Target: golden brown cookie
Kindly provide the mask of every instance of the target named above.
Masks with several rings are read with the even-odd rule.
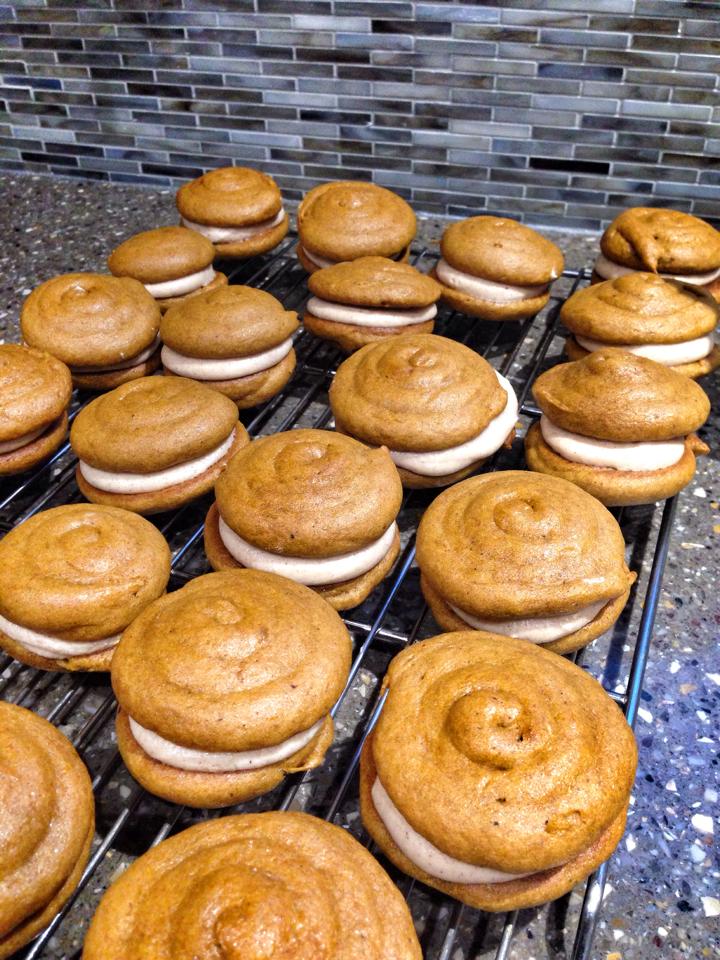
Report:
[[[242,167],[226,167],[213,170],[182,186],[176,194],[176,204],[184,226],[199,232],[213,243],[219,257],[244,258],[269,251],[277,245],[287,233],[289,221],[283,207],[279,188],[270,176],[259,171]]]
[[[65,364],[48,353],[41,350],[16,344],[0,344],[0,476],[18,473],[35,466],[56,450],[67,434],[67,412],[72,392],[71,374]]]
[[[518,320],[533,316],[548,302],[550,284],[561,275],[564,264],[563,255],[556,245],[530,228],[514,220],[491,216],[477,216],[451,224],[441,238],[441,257],[432,274],[441,285],[443,300],[454,309],[471,316],[488,320]]]
[[[151,792],[171,801],[198,807],[221,807],[251,799],[276,787],[286,774],[320,765],[332,740],[333,726],[329,711],[345,686],[350,665],[351,643],[346,627],[332,608],[308,588],[284,578],[254,570],[236,570],[205,575],[150,605],[125,631],[113,659],[112,683],[120,708],[117,727],[119,749],[130,772]]]
[[[513,432],[517,417],[517,403],[512,386],[473,350],[451,339],[429,334],[403,334],[382,342],[365,346],[341,364],[330,387],[329,396],[337,430],[372,446],[387,445],[407,487],[441,486],[471,472],[500,447]]]
[[[333,341],[348,352],[369,343],[406,333],[431,333],[437,311],[436,304],[440,296],[440,287],[432,278],[405,263],[399,263],[384,257],[369,256],[317,270],[309,277],[308,286],[312,294],[305,307],[304,326],[316,335]]]
[[[372,450],[349,437],[327,431],[299,429],[256,440],[234,457],[215,488],[219,517],[211,512],[206,529],[206,550],[213,567],[228,568],[228,554],[236,565],[268,570],[317,588],[339,610],[362,601],[387,571],[398,553],[399,543],[395,520],[403,497],[399,476],[385,447]]]
[[[151,285],[187,276],[210,266],[214,257],[214,246],[198,233],[179,226],[165,226],[133,235],[115,248],[108,257],[108,267],[113,275],[120,277],[131,277],[146,285]]]
[[[80,461],[76,477],[82,493],[93,502],[123,507],[141,513],[152,513],[179,506],[210,490],[230,457],[250,440],[245,429],[238,421],[238,409],[230,399],[204,385],[185,378],[168,376],[147,378],[130,382],[94,400],[77,415],[71,431],[71,444]]]
[[[608,346],[616,344],[674,344],[696,339],[712,332],[717,325],[720,309],[702,290],[670,280],[651,273],[635,272],[621,277],[578,290],[567,299],[560,311],[561,320],[572,333],[603,342]]]
[[[417,537],[417,558],[423,591],[437,622],[446,629],[468,629],[472,627],[545,645],[556,653],[566,653],[586,645],[610,628],[622,611],[635,578],[625,562],[623,537],[616,520],[602,504],[574,485],[563,480],[523,471],[504,471],[471,478],[448,489],[431,504],[420,522]]]
[[[534,906],[566,893],[610,855],[622,833],[638,755],[633,734],[617,706],[594,679],[573,663],[523,641],[476,631],[444,634],[411,646],[393,659],[383,684],[388,697],[373,733],[364,746],[361,763],[361,812],[364,824],[381,849],[402,871],[478,909],[497,911]]]
[[[0,541],[0,645],[15,658],[37,668],[49,670],[108,670],[120,633],[148,604],[164,593],[170,573],[170,551],[164,538],[152,524],[135,514],[112,507],[73,503],[40,512],[16,527]]]
[[[24,340],[28,345],[47,351],[69,366],[76,386],[93,390],[111,389],[128,380],[147,375],[159,366],[159,346],[157,339],[160,317],[160,308],[141,283],[131,278],[89,273],[73,273],[55,277],[38,286],[24,302],[21,314],[21,329]]]
[[[277,394],[287,383],[295,367],[295,354],[291,337],[299,325],[295,311],[286,311],[280,302],[264,291],[238,285],[233,285],[195,296],[173,307],[164,314],[161,326],[163,364],[167,372],[196,380],[234,400],[240,409],[250,407]]]
[[[686,435],[702,427],[710,412],[710,402],[702,388],[673,370],[645,358],[629,354],[616,348],[605,348],[580,361],[558,364],[538,377],[532,388],[533,395],[541,410],[555,423],[566,430],[603,440],[622,442],[665,440]]]
[[[530,429],[524,443],[529,468],[574,481],[607,505],[624,505],[653,502],[679,492],[694,476],[695,455],[710,451],[693,433],[705,422],[711,407],[705,392],[685,375],[651,360],[614,348],[603,348],[577,361],[555,366],[538,377],[532,392],[542,412],[541,421]]]
[[[52,724],[28,710],[0,701],[0,819],[3,841],[0,851],[0,958],[8,958],[37,935],[53,918],[72,894],[87,862],[94,833],[94,801],[88,772],[72,745]]]
[[[114,249],[108,258],[108,267],[115,276],[133,278],[141,282],[149,294],[155,298],[163,312],[170,307],[186,298],[227,284],[227,276],[215,271],[212,265],[216,250],[212,243],[198,232],[182,226],[165,226],[134,235]]]
[[[134,863],[106,892],[94,917],[84,945],[83,960],[133,960],[148,947],[159,960],[175,955],[178,943],[196,960],[232,955],[244,958],[285,957],[300,960],[421,960],[421,951],[405,900],[375,859],[346,831],[302,812],[272,812],[225,817],[199,824],[161,843]]]
[[[635,207],[623,211],[604,232],[600,244],[603,255],[610,261],[632,269],[671,274],[700,274],[720,268],[720,233],[703,220],[684,212],[660,208]]]
[[[432,278],[408,264],[398,262],[382,256],[364,256],[348,262],[342,262],[315,272],[308,280],[308,287],[311,293],[322,299],[352,306],[375,308],[400,309],[423,308],[436,303],[440,294],[439,286]]]
[[[716,301],[701,289],[662,278],[656,274],[636,272],[595,284],[577,291],[564,304],[560,313],[561,320],[574,336],[568,345],[568,354],[573,361],[606,346],[616,346],[649,358],[690,376],[704,375],[720,364],[720,352],[711,335],[717,325],[720,309]]]
[[[346,261],[368,256],[378,256],[401,260],[406,257],[408,248],[416,233],[416,217],[407,202],[388,189],[369,183],[357,181],[336,181],[317,186],[307,193],[299,206],[297,220],[299,239],[299,255],[302,263],[309,272],[334,262]]]

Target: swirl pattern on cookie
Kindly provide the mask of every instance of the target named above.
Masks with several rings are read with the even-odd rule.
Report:
[[[507,398],[492,367],[473,350],[447,338],[429,334],[407,334],[365,347],[346,360],[339,368],[330,391],[330,398],[334,414],[350,434],[369,443],[386,445],[394,451],[416,451],[444,449],[464,442],[478,435],[486,425],[506,407]]]
[[[0,701],[0,799],[2,842],[0,846],[0,957],[8,957],[30,940],[48,923],[74,890],[87,860],[94,832],[94,801],[88,772],[69,741],[47,721],[28,710]]]
[[[170,551],[164,538],[151,523],[125,510],[88,504],[70,504],[40,512],[16,527],[0,541],[0,613],[10,621],[70,641],[91,642],[119,633],[151,602],[163,593],[170,573]]]
[[[625,809],[634,777],[637,754],[633,735],[619,709],[594,679],[570,662],[524,642],[473,632],[445,634],[410,647],[393,660],[384,683],[389,692],[370,744],[376,774],[390,798],[414,830],[446,854],[464,863],[512,874],[537,873],[563,865],[593,843]],[[423,785],[421,803],[418,794],[419,783]]]
[[[85,941],[83,960],[102,960],[110,954],[116,960],[139,960],[150,948],[156,960],[173,960],[179,956],[177,945],[196,960],[237,957],[253,960],[274,956],[305,960],[421,960],[421,952],[405,900],[374,858],[344,830],[302,813],[270,813],[238,815],[200,824],[164,842],[138,860],[117,880],[102,900]]]
[[[602,505],[579,488],[565,481],[522,471],[507,471],[470,478],[448,489],[428,508],[418,528],[417,549],[418,563],[422,571],[449,604],[482,618],[504,619],[565,614],[601,600],[610,600],[624,594],[632,581],[624,557],[624,542],[617,521]]]
[[[355,551],[380,538],[394,520],[400,506],[402,489],[395,467],[386,449],[369,449],[354,439],[327,431],[299,429],[255,440],[234,457],[216,485],[217,504],[222,518],[242,539],[269,552],[296,557],[328,557]]]

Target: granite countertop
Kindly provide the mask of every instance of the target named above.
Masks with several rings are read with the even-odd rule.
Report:
[[[611,864],[606,898],[591,957],[606,960],[634,960],[714,957],[720,950],[720,874],[713,831],[720,828],[719,782],[720,702],[720,666],[717,655],[720,603],[717,586],[720,560],[713,549],[720,533],[720,417],[702,431],[713,452],[700,462],[695,479],[680,498],[637,726],[640,754],[638,775],[625,836]],[[22,299],[41,281],[61,272],[104,269],[107,252],[129,234],[177,220],[171,191],[28,176],[0,177],[0,204],[6,213],[6,227],[0,245],[0,338],[18,340],[17,316]],[[551,926],[531,922],[521,927],[508,955],[517,960],[561,960],[568,946]],[[586,266],[596,248],[596,238],[568,231],[546,231],[564,249],[569,267]],[[443,224],[423,219],[420,234],[429,241],[436,239]],[[718,376],[702,383],[718,410]]]

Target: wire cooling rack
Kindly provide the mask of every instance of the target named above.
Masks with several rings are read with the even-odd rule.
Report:
[[[28,668],[0,653],[0,698],[34,709],[68,734],[91,771],[96,800],[98,832],[87,868],[73,897],[38,938],[15,956],[24,960],[79,958],[85,930],[103,890],[133,859],[171,834],[205,819],[232,812],[298,808],[345,826],[377,854],[361,827],[357,801],[357,772],[360,750],[382,707],[379,683],[392,656],[413,641],[439,632],[422,600],[414,557],[414,535],[418,520],[437,491],[407,492],[399,518],[403,547],[392,573],[367,601],[344,617],[354,641],[354,657],[347,686],[334,708],[336,739],[322,768],[290,777],[266,797],[225,811],[197,811],[168,804],[149,795],[126,772],[117,752],[114,735],[115,703],[107,675],[50,673]],[[553,955],[589,960],[608,870],[606,863],[577,892],[541,909],[494,916],[474,911],[404,876],[380,858],[408,900],[427,959],[494,958],[537,956],[540,943],[527,954],[531,925],[540,921]],[[579,656],[634,723],[652,634],[675,508],[674,498],[655,508],[632,508],[616,512],[628,546],[628,564],[640,574],[628,605],[613,631]],[[538,412],[529,398],[529,388],[539,372],[561,355],[562,339],[558,316],[564,298],[589,279],[590,271],[566,271],[554,286],[550,303],[536,318],[520,323],[480,323],[451,312],[440,313],[435,332],[466,342],[512,381],[519,398],[521,427],[511,450],[502,450],[483,469],[489,470],[523,467],[522,436]],[[333,347],[301,331],[297,338],[298,369],[283,393],[242,418],[254,437],[298,427],[332,427],[326,392],[342,355]],[[30,474],[0,483],[0,533],[45,508],[82,500],[74,481],[75,459],[66,444],[47,464]],[[301,310],[306,294],[305,275],[293,255],[294,238],[289,238],[269,257],[226,268],[230,281],[267,289],[291,309]],[[202,525],[209,497],[174,512],[153,518],[173,549],[171,590],[209,569],[202,548]],[[423,247],[413,247],[413,263],[427,272],[437,255]],[[91,397],[75,394],[71,414],[72,418]]]

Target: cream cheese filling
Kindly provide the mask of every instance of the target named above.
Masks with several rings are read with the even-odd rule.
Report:
[[[230,227],[215,226],[193,222],[181,216],[183,225],[201,234],[215,244],[240,242],[261,234],[280,224],[285,218],[285,209],[281,207],[279,211],[274,217],[258,223],[246,226]]]
[[[88,366],[70,365],[69,368],[72,374],[100,374],[121,371],[145,362],[154,354],[160,343],[160,339],[158,335],[149,346],[134,356],[118,362],[104,366]]]
[[[332,266],[341,261],[336,261],[325,258],[316,253],[310,251],[301,243],[300,248],[307,259],[320,268],[324,268]],[[403,247],[400,252],[386,258],[398,262],[402,261],[408,247]]]
[[[306,258],[317,267],[322,268],[333,266],[337,261],[330,260],[315,253],[311,253],[305,246],[301,244],[301,249]]]
[[[609,601],[603,600],[590,604],[574,612],[547,617],[499,620],[485,620],[472,615],[445,600],[449,607],[458,617],[476,629],[484,631],[525,640],[535,644],[542,644],[563,638],[577,631],[592,621]]]
[[[406,857],[427,874],[442,881],[461,884],[491,884],[509,882],[533,874],[529,873],[514,874],[466,863],[446,854],[413,829],[391,800],[380,779],[376,778],[371,790],[372,801],[377,813],[396,845]]]
[[[499,304],[517,302],[539,296],[547,291],[549,284],[545,284],[533,286],[519,286],[499,283],[471,275],[454,268],[441,257],[436,266],[436,272],[439,279],[447,286],[482,300]]]
[[[190,480],[200,475],[222,458],[232,445],[235,435],[234,428],[229,437],[213,450],[197,458],[160,471],[141,474],[108,471],[93,467],[81,460],[79,462],[80,471],[87,482],[98,489],[111,493],[128,494],[155,492]]]
[[[266,370],[276,365],[288,355],[294,344],[291,337],[278,345],[266,351],[243,357],[233,358],[209,359],[190,357],[174,350],[167,345],[163,345],[161,357],[164,367],[181,376],[203,381],[216,381],[229,380],[249,376]]]
[[[437,306],[433,304],[423,308],[399,309],[395,310],[358,307],[326,301],[316,297],[311,297],[306,304],[306,310],[311,314],[319,318],[343,324],[349,324],[365,327],[400,327],[425,322],[434,318],[437,313]]]
[[[326,558],[309,558],[281,555],[266,551],[249,543],[232,530],[220,515],[219,520],[219,533],[222,541],[230,554],[243,566],[277,574],[309,586],[317,586],[341,582],[364,574],[382,560],[390,549],[397,530],[395,522],[390,525],[381,537],[359,550]]]
[[[0,455],[12,452],[31,443],[47,430],[51,424],[46,424],[41,427],[25,435],[9,440],[0,442]]]
[[[663,469],[678,463],[684,454],[685,443],[683,438],[668,441],[646,442],[614,442],[586,437],[563,429],[543,415],[540,420],[540,427],[544,440],[554,451],[567,460],[592,466],[603,467],[626,471],[643,472]]]
[[[404,452],[390,451],[391,458],[400,467],[419,475],[436,477],[451,474],[491,455],[499,449],[517,422],[518,408],[517,398],[510,382],[495,370],[497,378],[507,397],[506,406],[477,436],[459,445],[441,450],[424,452]]]
[[[651,271],[636,270],[610,260],[600,253],[594,267],[596,273],[604,279],[611,280],[629,274],[639,272],[653,272]],[[720,276],[720,267],[714,270],[703,273],[676,275],[665,273],[658,274],[665,279],[676,280],[683,283],[695,286],[702,286],[711,283]]]
[[[133,736],[142,749],[152,758],[175,768],[195,772],[217,773],[246,771],[265,767],[281,762],[305,747],[320,731],[325,721],[325,717],[320,718],[313,726],[294,735],[281,743],[268,747],[245,751],[207,751],[181,746],[142,726],[130,716],[129,723]]]
[[[71,656],[92,654],[113,647],[120,641],[121,633],[95,641],[66,641],[49,634],[42,633],[20,625],[13,622],[0,615],[0,630],[13,640],[35,655],[50,659],[59,659]]]
[[[144,285],[149,294],[157,299],[164,299],[187,294],[203,287],[212,282],[216,274],[211,263],[206,268],[186,276],[171,280]]]
[[[668,366],[691,363],[706,357],[714,350],[714,338],[710,335],[703,336],[692,340],[669,344],[610,344],[574,334],[576,341],[587,351],[592,352],[610,347],[614,347],[655,361]]]

